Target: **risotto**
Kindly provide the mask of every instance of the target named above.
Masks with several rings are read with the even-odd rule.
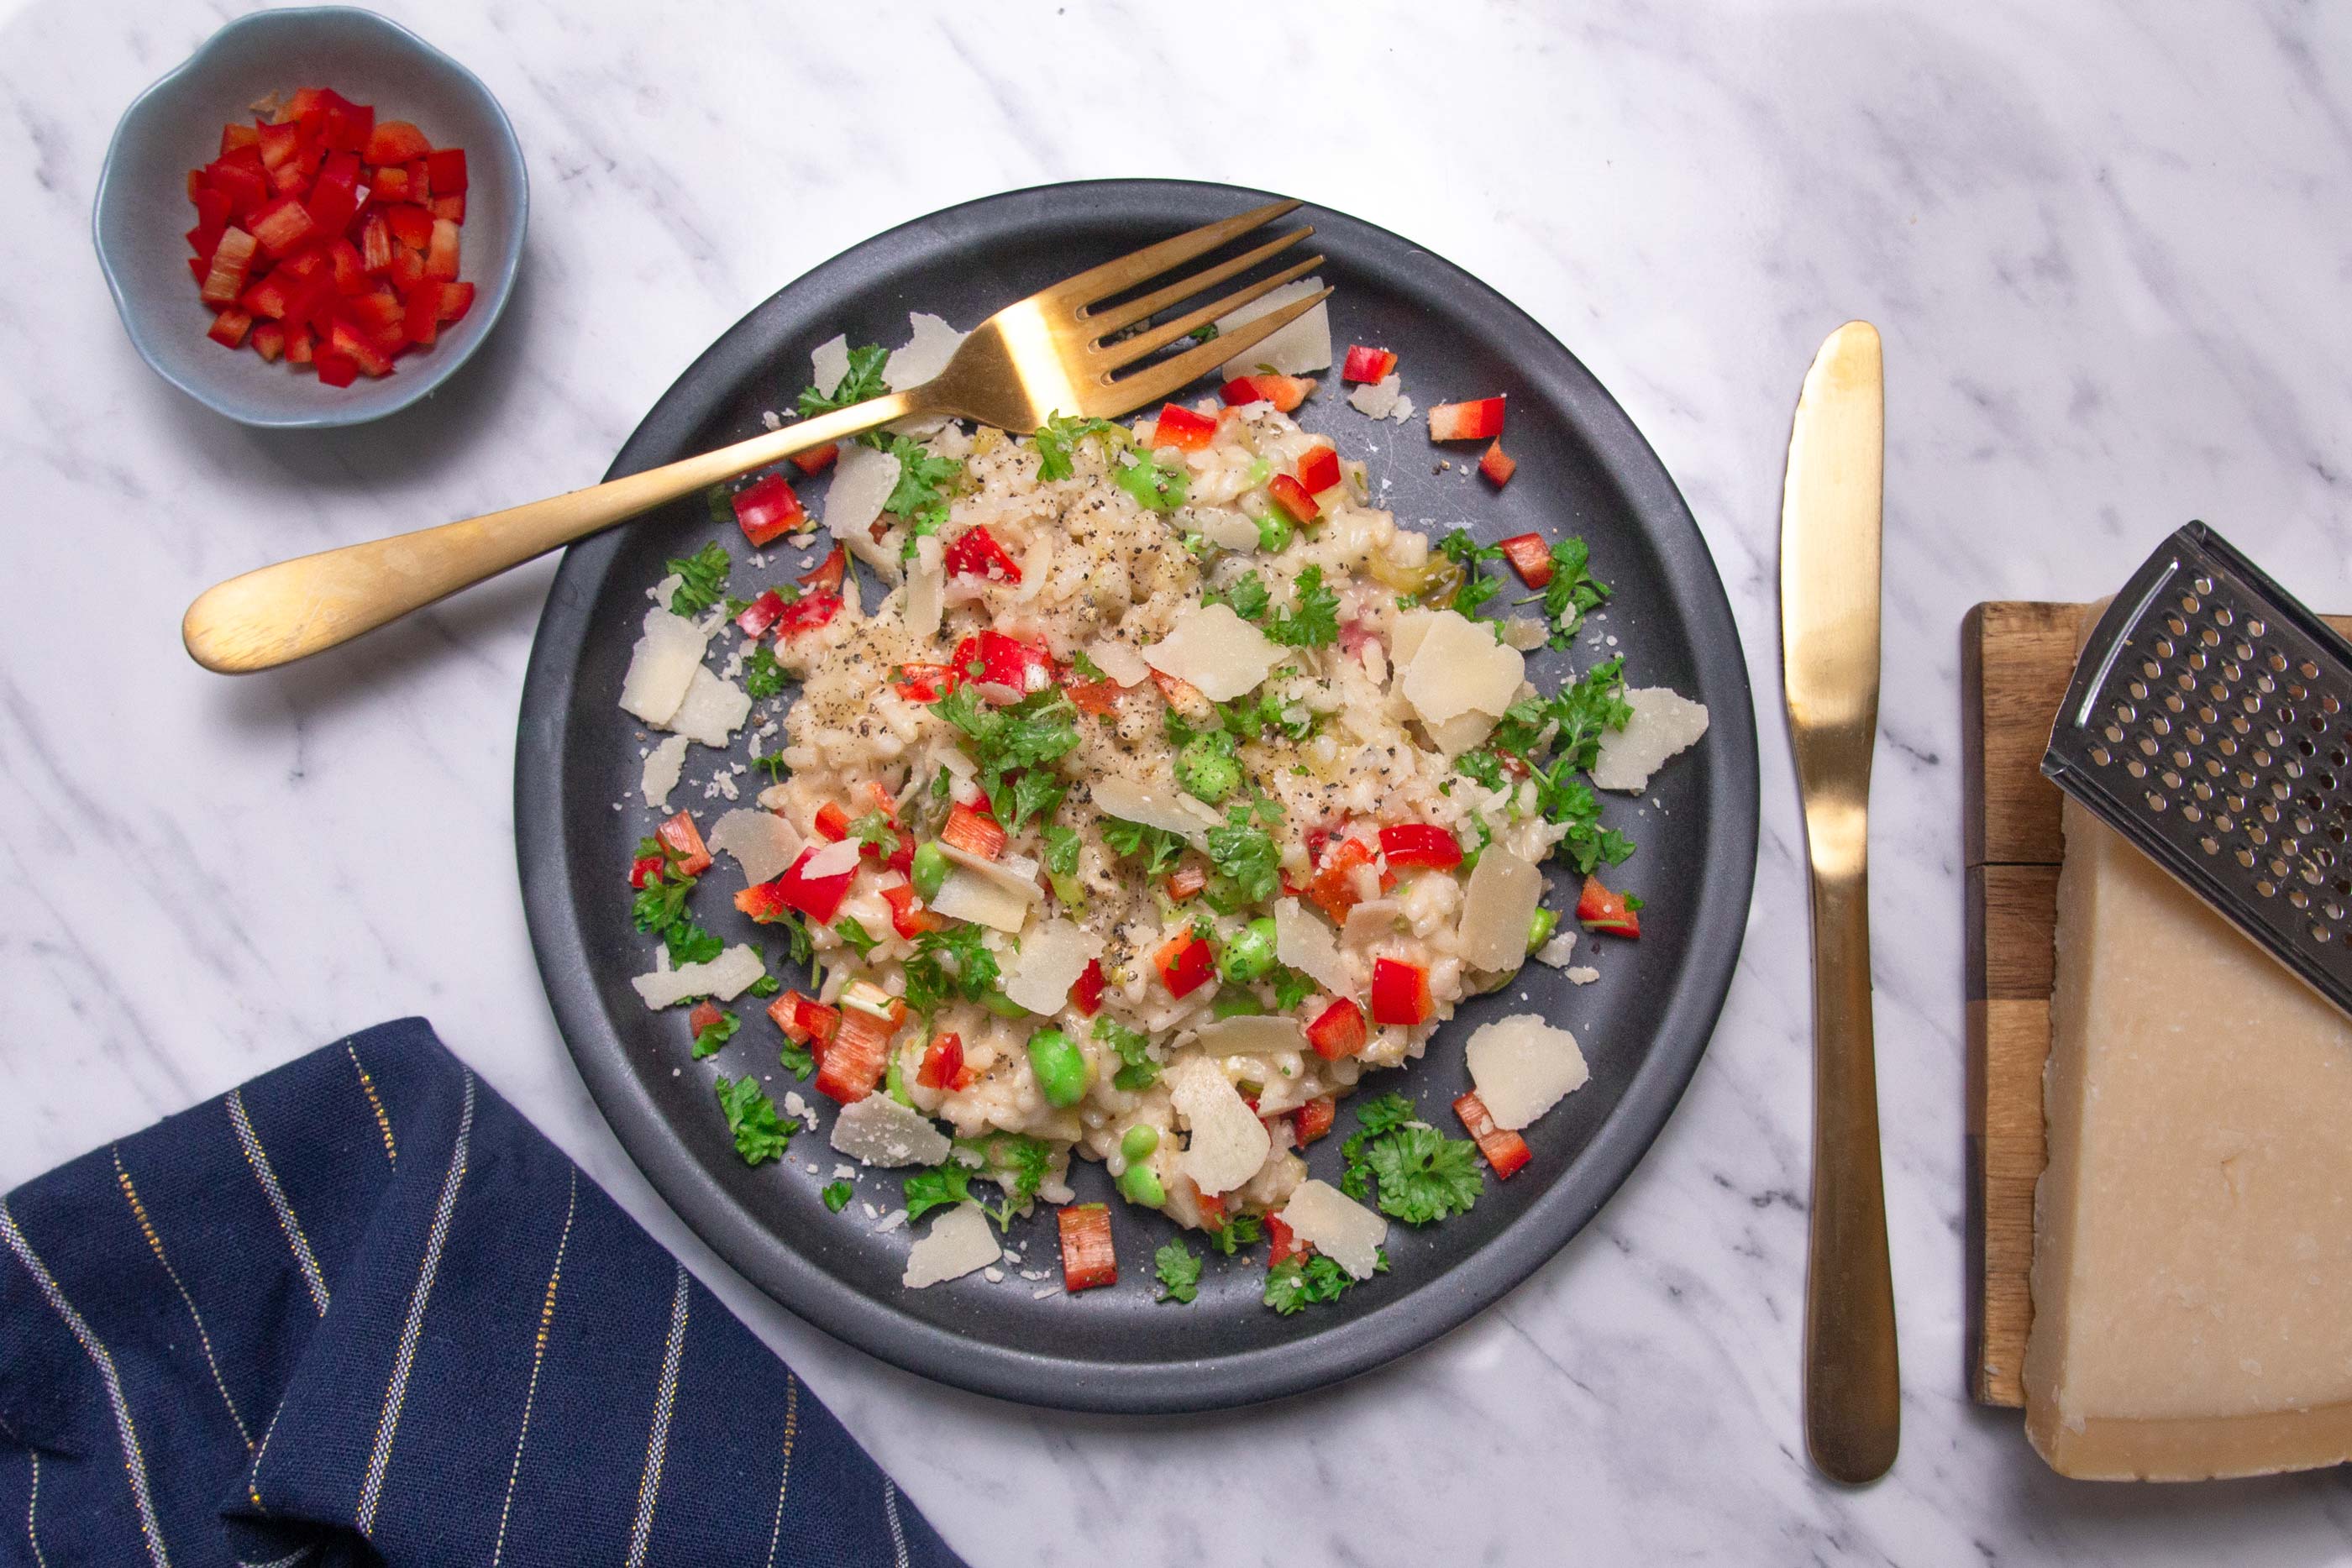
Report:
[[[1525,652],[1569,639],[1604,596],[1579,540],[1432,538],[1377,505],[1360,463],[1294,419],[1316,382],[1258,372],[1125,423],[1057,419],[1030,438],[944,423],[880,434],[799,462],[832,471],[820,526],[782,474],[716,497],[755,548],[793,539],[817,564],[747,599],[727,596],[735,564],[719,546],[675,562],[653,599],[620,700],[650,728],[645,802],[665,810],[690,743],[740,749],[702,789],[718,811],[669,814],[631,867],[638,925],[663,940],[638,988],[649,1007],[688,1003],[696,1057],[729,1052],[744,1019],[719,1004],[761,995],[789,1069],[836,1103],[827,1206],[840,1212],[868,1168],[904,1171],[887,1221],[929,1222],[908,1253],[908,1286],[999,1268],[999,1228],[1037,1202],[1058,1204],[1064,1290],[1116,1280],[1109,1207],[1073,1202],[1071,1157],[1100,1162],[1124,1205],[1156,1210],[1226,1254],[1268,1240],[1266,1301],[1288,1312],[1383,1269],[1387,1225],[1442,1220],[1528,1159],[1519,1130],[1585,1080],[1579,1042],[1537,1018],[1489,1023],[1466,1043],[1475,1090],[1455,1106],[1467,1139],[1428,1126],[1395,1094],[1364,1103],[1337,1184],[1309,1179],[1303,1156],[1368,1071],[1412,1062],[1465,997],[1502,986],[1532,953],[1565,965],[1577,936],[1545,903],[1548,860],[1580,874],[1583,929],[1638,937],[1640,901],[1600,881],[1633,846],[1602,821],[1591,780],[1633,789],[1705,728],[1705,710],[1664,690],[1629,691],[1614,657],[1543,695],[1527,679]],[[916,381],[954,347],[945,324],[919,317],[908,349],[823,349],[803,413]],[[782,1155],[808,1103],[748,1071],[715,1082],[739,1154],[755,1164]],[[807,988],[783,991],[754,943],[729,946],[699,925],[693,894],[718,853],[736,862],[734,907],[810,968]],[[1192,1300],[1201,1260],[1180,1237],[1155,1256],[1160,1301]]]

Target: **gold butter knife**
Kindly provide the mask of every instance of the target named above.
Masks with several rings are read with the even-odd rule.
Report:
[[[1866,867],[1869,786],[1880,676],[1880,580],[1884,405],[1880,337],[1869,322],[1851,321],[1827,338],[1805,379],[1796,412],[1786,472],[1781,536],[1782,651],[1785,691],[1811,863],[1815,1052],[1812,1171],[1804,1351],[1804,1415],[1808,1452],[1822,1474],[1847,1484],[1874,1480],[1893,1464],[1899,1440],[1900,1389],[1875,1094]]]

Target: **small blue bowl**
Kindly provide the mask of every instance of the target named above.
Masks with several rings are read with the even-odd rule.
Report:
[[[472,355],[499,320],[518,270],[528,211],[527,174],[519,141],[504,111],[480,80],[457,62],[391,20],[355,7],[317,7],[258,12],[221,26],[190,58],[134,99],[116,129],[99,182],[92,227],[99,260],[133,346],[161,376],[210,409],[247,425],[298,429],[352,425],[385,416],[427,395]],[[434,346],[401,356],[393,373],[340,389],[247,350],[228,351],[205,336],[214,313],[198,298],[184,232],[196,221],[185,190],[186,172],[215,158],[224,122],[251,117],[253,102],[307,85],[325,87],[419,128],[436,146],[458,145],[467,153],[469,182],[461,240],[461,277],[476,284],[476,298],[466,319],[443,329]]]

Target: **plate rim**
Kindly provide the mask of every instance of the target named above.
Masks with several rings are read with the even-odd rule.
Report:
[[[1759,777],[1752,689],[1736,617],[1703,533],[1655,450],[1585,364],[1528,312],[1445,257],[1376,225],[1310,202],[1318,234],[1343,226],[1399,247],[1399,265],[1432,273],[1562,361],[1580,431],[1674,580],[1696,584],[1688,654],[1712,700],[1706,831],[1718,847],[1702,869],[1685,977],[1657,1017],[1644,1057],[1614,1108],[1573,1162],[1601,1168],[1597,1180],[1556,1183],[1503,1231],[1444,1270],[1447,1291],[1423,1289],[1349,1322],[1272,1346],[1212,1356],[1139,1363],[1079,1362],[994,1343],[917,1319],[848,1285],[787,1244],[780,1260],[765,1250],[776,1232],[759,1224],[698,1166],[626,1061],[626,1045],[607,1028],[587,967],[578,909],[570,902],[561,809],[563,748],[590,608],[622,533],[614,528],[565,551],[534,633],[519,712],[514,793],[518,862],[530,944],[566,1051],[616,1138],[661,1199],[727,1264],[786,1309],[868,1354],[953,1386],[1031,1406],[1109,1414],[1161,1414],[1236,1407],[1337,1385],[1435,1342],[1496,1302],[1569,1244],[1618,1190],[1655,1141],[1687,1087],[1722,1013],[1746,931],[1758,862]],[[1109,179],[1044,184],[986,195],[911,219],[849,247],[786,284],[732,323],[677,376],[625,442],[605,476],[635,472],[682,433],[697,430],[769,351],[756,344],[762,318],[792,308],[793,298],[902,260],[937,227],[958,227],[974,215],[1051,217],[1055,205],[1135,201],[1158,193],[1230,200],[1236,211],[1274,199],[1272,193],[1206,181]]]

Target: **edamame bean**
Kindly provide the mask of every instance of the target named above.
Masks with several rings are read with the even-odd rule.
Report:
[[[1149,1158],[1156,1150],[1160,1142],[1160,1132],[1150,1124],[1138,1124],[1129,1128],[1123,1137],[1120,1145],[1122,1156],[1131,1164]]]
[[[1082,1051],[1060,1030],[1047,1029],[1037,1031],[1029,1040],[1026,1051],[1038,1086],[1048,1103],[1058,1108],[1073,1105],[1086,1095],[1091,1069]]]
[[[1538,906],[1530,919],[1527,946],[1529,953],[1540,946],[1550,937],[1557,926],[1559,918],[1558,913],[1550,908]]]
[[[910,880],[918,896],[928,904],[937,896],[950,868],[950,862],[938,843],[928,841],[917,847],[911,861]]]
[[[1292,542],[1295,531],[1292,523],[1276,508],[1270,507],[1255,519],[1261,550],[1269,553],[1280,552]]]
[[[1148,1165],[1134,1164],[1129,1166],[1118,1177],[1117,1184],[1123,1196],[1132,1202],[1145,1207],[1158,1207],[1165,1201],[1164,1186]]]
[[[1226,942],[1219,964],[1223,979],[1237,984],[1255,981],[1272,971],[1276,959],[1276,936],[1275,921],[1261,915]]]

